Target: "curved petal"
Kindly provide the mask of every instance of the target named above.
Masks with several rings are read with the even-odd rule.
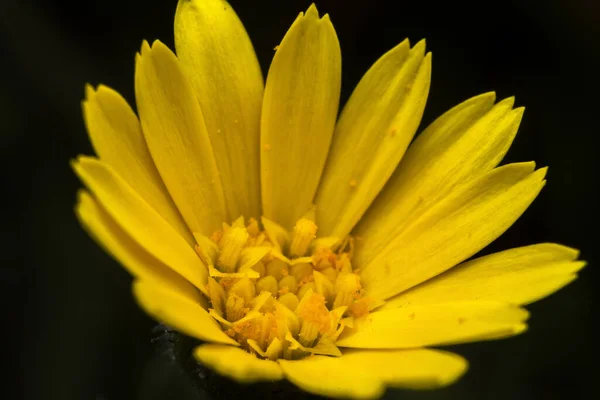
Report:
[[[544,185],[545,168],[533,172],[534,163],[518,163],[499,167],[487,173],[456,190],[434,207],[430,209],[400,235],[393,238],[389,245],[371,260],[361,271],[361,278],[365,288],[375,298],[386,299],[437,275],[463,261],[493,241],[514,223],[533,201]]]
[[[512,110],[514,98],[505,99],[494,106],[495,93],[487,93],[470,99],[458,105],[433,122],[415,141],[408,149],[404,158],[382,191],[357,227],[355,234],[368,239],[358,244],[356,263],[364,263],[378,253],[392,240],[429,209],[444,199],[452,190],[485,173],[495,167],[505,155],[516,134],[523,112],[523,108]]]
[[[228,212],[227,222],[241,216],[260,218],[260,188],[259,153],[260,117],[264,85],[261,70],[249,37],[232,7],[222,0],[180,0],[175,14],[175,43],[178,57],[186,70],[203,114],[208,134],[216,155],[216,162],[220,175]]]
[[[207,344],[197,347],[194,352],[195,357],[202,363],[213,369],[220,374],[236,380],[243,383],[251,383],[261,381],[273,381],[283,379],[283,374],[281,368],[276,362],[270,360],[260,359],[253,355],[237,347]]]
[[[72,164],[76,173],[92,192],[102,206],[118,225],[134,240],[142,247],[156,258],[192,283],[206,294],[207,272],[206,268],[191,246],[147,203],[115,172],[108,165],[96,159],[82,156]]]
[[[90,235],[130,272],[136,278],[152,281],[158,286],[162,286],[200,303],[201,299],[200,293],[188,281],[151,255],[138,244],[121,228],[87,191],[81,190],[78,194],[78,201],[76,207],[76,213],[83,226],[89,231]]]
[[[497,302],[474,301],[413,306],[377,311],[369,315],[355,320],[352,328],[346,328],[336,342],[336,346],[343,347],[383,349],[388,348],[415,348],[429,346],[444,345],[503,338],[519,334],[527,328],[523,322],[529,317],[527,311],[516,306]]]
[[[119,93],[101,84],[96,90],[87,84],[86,89],[86,98],[82,103],[84,118],[91,142],[99,158],[108,164],[166,220],[192,245],[193,238],[171,198],[155,166],[144,139],[139,121],[137,117],[131,108]]]
[[[345,352],[340,358],[314,356],[296,361],[279,360],[286,378],[308,392],[319,395],[339,398],[366,399],[376,398],[382,395],[386,386],[415,389],[436,388],[448,385],[460,377],[467,370],[467,362],[460,356],[450,353],[435,350],[417,349],[416,350],[356,351]]]
[[[191,231],[209,235],[220,228],[223,221],[227,220],[223,192],[212,148],[200,106],[188,79],[175,55],[163,44],[156,41],[151,49],[147,42],[143,42],[141,54],[136,60],[135,83],[136,99],[144,135],[154,162],[169,192]]]
[[[336,34],[327,14],[320,19],[314,3],[305,14],[300,14],[287,33],[276,52],[268,74],[263,105],[261,125],[261,170],[263,215],[289,229],[310,209],[329,149],[338,110],[341,80],[341,52]]]
[[[402,158],[420,122],[428,95],[431,71],[431,54],[424,55],[425,42],[421,41],[410,51],[407,39],[379,59],[363,77],[345,106],[337,124],[330,151],[316,197],[317,223],[321,236],[345,237],[358,221],[394,171]]]
[[[199,302],[195,302],[190,299],[169,290],[166,290],[152,282],[141,280],[136,280],[133,285],[133,291],[138,303],[147,313],[160,322],[170,326],[187,335],[205,341],[239,346],[237,342],[225,334],[218,324],[202,306]]]
[[[555,292],[575,279],[577,271],[584,267],[585,262],[576,260],[579,254],[577,250],[551,243],[546,243],[511,249],[479,258],[462,264],[387,301],[382,309],[394,308],[409,305],[419,305],[454,301],[481,300],[499,301],[522,305],[534,302]]]
[[[363,374],[361,369],[347,368],[351,365],[342,362],[346,357],[331,357],[314,355],[301,360],[278,360],[287,379],[307,392],[323,396],[338,398],[365,399],[372,399],[380,397],[385,389],[384,383],[378,377],[367,374]]]

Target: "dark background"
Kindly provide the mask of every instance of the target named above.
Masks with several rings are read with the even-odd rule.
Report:
[[[172,48],[172,22],[177,0],[88,0],[84,1],[2,0],[0,11],[0,128],[0,165],[2,177],[2,296],[3,364],[16,378],[6,380],[7,398],[48,399],[188,399],[186,381],[164,366],[150,341],[153,322],[138,309],[129,293],[130,276],[87,237],[74,218],[73,207],[78,183],[67,162],[76,155],[91,152],[79,109],[85,83],[104,83],[118,90],[133,104],[133,61],[143,39],[160,39]],[[599,283],[596,235],[598,105],[600,58],[600,11],[595,0],[475,2],[447,1],[378,1],[324,0],[317,2],[320,11],[331,14],[343,51],[343,102],[362,75],[380,55],[408,36],[414,43],[423,37],[434,54],[432,84],[422,128],[450,107],[471,96],[495,89],[500,99],[515,94],[517,106],[527,106],[520,132],[505,161],[536,160],[540,166],[550,165],[547,187],[523,217],[484,253],[549,240],[580,248],[589,264],[576,282],[548,299],[527,307],[533,312],[528,333],[509,340],[456,346],[452,349],[470,358],[470,371],[457,385],[435,392],[389,391],[388,398],[429,399],[520,399],[586,398],[597,387],[596,360],[598,330],[593,326],[593,308],[599,298],[593,287]],[[231,0],[252,38],[265,74],[274,50],[298,12],[309,7],[309,0]]]

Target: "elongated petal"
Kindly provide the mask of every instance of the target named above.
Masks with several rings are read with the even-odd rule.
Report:
[[[202,363],[213,369],[220,374],[234,379],[239,382],[245,383],[249,383],[261,381],[273,381],[283,379],[283,374],[281,368],[275,361],[260,359],[253,355],[239,348],[228,346],[207,344],[199,347],[194,351],[195,357]]]
[[[578,256],[578,251],[558,244],[545,243],[512,249],[478,258],[455,267],[444,273],[411,289],[388,301],[383,308],[394,308],[406,305],[416,305],[468,300],[489,300],[507,302],[515,304],[528,304],[538,300],[558,290],[576,278],[576,272],[586,264],[582,261],[575,261]]]
[[[204,341],[227,344],[237,346],[237,342],[225,334],[217,323],[202,306],[199,302],[195,302],[185,297],[161,287],[152,282],[141,280],[137,280],[133,285],[133,292],[140,306],[150,315],[162,323],[166,324],[187,335]]]
[[[463,261],[490,243],[511,226],[533,201],[545,183],[544,179],[546,172],[545,168],[533,172],[534,163],[518,163],[497,168],[461,187],[428,211],[400,235],[396,237],[362,270],[361,277],[364,285],[375,298],[386,299],[437,275]]]
[[[365,216],[362,223],[356,229],[356,235],[369,239],[360,243],[356,262],[361,263],[371,258],[404,230],[409,224],[447,196],[453,189],[492,169],[500,162],[515,137],[523,112],[522,108],[511,110],[515,99],[509,98],[493,106],[495,93],[488,93],[467,100],[446,113],[429,126],[415,141],[408,150],[400,165]]]
[[[428,346],[444,345],[501,338],[515,335],[524,331],[527,326],[523,323],[529,314],[523,309],[505,303],[476,301],[413,306],[377,311],[367,316],[354,320],[353,328],[346,328],[336,343],[339,347],[366,348],[414,348]]]
[[[309,210],[315,194],[330,145],[338,109],[341,80],[341,55],[337,36],[328,16],[320,18],[314,3],[305,14],[300,14],[282,41],[276,52],[267,77],[261,124],[261,159],[263,215],[288,229]]]
[[[259,64],[249,38],[234,10],[224,0],[180,0],[175,14],[175,43],[178,56],[187,72],[200,105],[207,129],[216,157],[216,162],[220,175],[228,212],[228,221],[242,216],[260,218],[260,174],[259,147],[260,117],[263,94],[263,79]]]
[[[118,225],[135,241],[143,248],[163,263],[185,278],[205,293],[207,280],[207,270],[191,246],[147,203],[111,168],[101,161],[88,157],[80,157],[73,164],[73,168],[82,181],[86,184],[102,206]]]
[[[343,111],[337,125],[328,159],[315,202],[317,206],[317,222],[322,236],[346,237],[395,170],[419,125],[428,95],[431,71],[431,53],[424,56],[425,42],[420,42],[411,51],[406,40],[379,59],[364,76],[353,93]]]
[[[381,379],[368,374],[362,374],[360,369],[346,368],[351,365],[343,363],[344,357],[331,357],[315,355],[301,360],[278,360],[284,372],[286,378],[297,386],[308,392],[318,395],[337,398],[370,399],[378,398],[383,394],[385,387]]]
[[[101,84],[95,91],[89,84],[86,88],[86,98],[82,104],[85,122],[93,146],[99,158],[109,165],[191,244],[193,238],[171,198],[155,166],[144,139],[139,121],[137,117],[131,108],[119,93]]]
[[[80,221],[95,239],[136,278],[154,282],[157,285],[162,286],[200,303],[201,299],[199,292],[188,281],[151,255],[130,237],[110,216],[87,191],[81,190],[78,195],[78,201],[76,207],[76,213]]]
[[[467,363],[463,358],[454,354],[435,350],[417,349],[419,350],[349,351],[338,358],[315,356],[296,361],[279,361],[287,378],[301,388],[314,394],[338,398],[369,399],[381,396],[386,386],[413,389],[436,388],[448,385],[457,379],[466,371]]]
[[[164,182],[187,224],[192,231],[209,235],[219,228],[227,216],[225,208],[223,192],[214,157],[201,109],[190,83],[175,55],[163,44],[156,41],[151,49],[144,41],[141,56],[137,57],[135,80],[136,98],[144,135],[153,159]]]

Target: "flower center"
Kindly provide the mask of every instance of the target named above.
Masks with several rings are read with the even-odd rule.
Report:
[[[241,216],[231,225],[223,224],[223,228],[209,237],[195,234],[197,242],[196,251],[208,268],[209,272],[208,294],[211,305],[209,312],[221,326],[225,333],[236,340],[247,351],[261,358],[276,359],[299,359],[311,354],[342,355],[334,343],[346,326],[352,327],[354,318],[366,315],[373,306],[372,298],[366,297],[358,275],[352,267],[353,239],[349,237],[342,240],[330,237],[317,238],[317,226],[310,218],[301,218],[290,233],[270,220],[262,218],[262,228],[256,219],[250,219],[247,225]]]

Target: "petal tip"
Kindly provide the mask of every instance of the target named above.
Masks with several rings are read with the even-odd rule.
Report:
[[[90,83],[86,83],[84,86],[84,100],[91,100],[96,92],[93,85]]]
[[[304,16],[308,18],[308,17],[315,18],[319,18],[319,14],[315,3],[311,3]]]
[[[515,96],[511,96],[507,98],[506,98],[501,101],[497,103],[495,107],[500,108],[505,108],[510,110],[514,106],[515,100]]]
[[[426,39],[422,39],[416,43],[411,50],[412,51],[421,53],[425,54],[424,53],[426,46]]]

